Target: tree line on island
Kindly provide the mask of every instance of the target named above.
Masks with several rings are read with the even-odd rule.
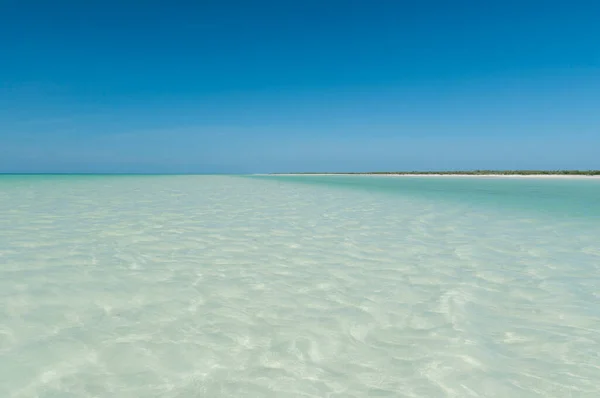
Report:
[[[600,176],[600,170],[470,170],[466,171],[385,171],[363,172],[305,172],[289,173],[292,174],[333,174],[356,175],[542,175],[589,176]]]

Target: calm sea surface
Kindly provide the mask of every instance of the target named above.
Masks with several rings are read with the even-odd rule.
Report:
[[[547,179],[372,177],[97,176],[0,176],[0,397],[174,397],[600,397],[600,179]]]

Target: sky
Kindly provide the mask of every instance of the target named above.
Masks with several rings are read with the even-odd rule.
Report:
[[[600,2],[594,1],[329,0],[177,1],[60,1],[0,0],[0,172],[157,173],[250,173],[306,171],[443,170],[492,169],[600,169]]]

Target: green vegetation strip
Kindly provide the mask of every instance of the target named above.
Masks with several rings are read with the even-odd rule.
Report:
[[[541,175],[590,176],[595,176],[600,175],[600,170],[521,170],[472,170],[470,171],[390,171],[368,172],[308,172],[286,173],[287,174],[308,175],[321,174],[344,175]],[[275,174],[282,174],[280,173],[272,173]]]

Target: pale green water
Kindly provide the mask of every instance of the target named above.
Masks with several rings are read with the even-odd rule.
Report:
[[[0,397],[515,397],[600,397],[600,180],[580,180],[346,177],[110,176],[0,176]]]

